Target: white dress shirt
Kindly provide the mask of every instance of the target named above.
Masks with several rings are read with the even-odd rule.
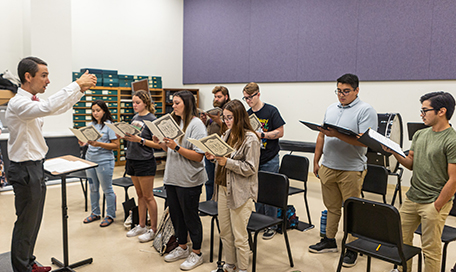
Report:
[[[8,155],[10,161],[18,162],[29,161],[36,161],[44,159],[48,149],[42,133],[43,117],[53,115],[57,115],[63,113],[72,107],[84,95],[80,91],[79,85],[75,81],[51,96],[46,100],[36,101],[32,101],[32,94],[19,87],[17,94],[8,102],[6,114],[9,126]]]

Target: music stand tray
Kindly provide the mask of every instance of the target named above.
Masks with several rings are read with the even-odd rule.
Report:
[[[50,174],[54,176],[58,176],[61,178],[62,212],[63,241],[63,252],[64,261],[63,263],[52,256],[51,260],[52,264],[59,266],[59,268],[52,271],[69,271],[74,272],[73,268],[75,268],[87,264],[91,264],[93,261],[92,257],[87,259],[73,264],[69,264],[68,235],[68,221],[66,190],[66,179],[67,175],[74,172],[88,169],[93,168],[98,166],[98,164],[70,155],[63,156],[47,160],[48,163],[58,159],[63,160],[62,163],[67,162],[66,166],[72,162],[81,162],[85,164],[76,165],[67,167],[63,170],[59,170],[59,172],[53,168],[46,169],[46,162],[45,165],[45,171]]]

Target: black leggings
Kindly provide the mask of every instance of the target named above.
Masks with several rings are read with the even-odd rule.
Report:
[[[199,201],[202,189],[202,185],[194,187],[185,187],[166,185],[167,199],[169,207],[170,215],[175,231],[178,243],[182,245],[187,243],[187,233],[189,233],[193,246],[193,250],[200,250],[202,242],[202,226],[198,211]]]

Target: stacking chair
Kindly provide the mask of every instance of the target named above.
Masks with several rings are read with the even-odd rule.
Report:
[[[377,258],[397,265],[403,266],[404,271],[407,271],[407,261],[416,255],[419,255],[418,271],[421,271],[422,265],[421,249],[416,247],[403,244],[400,215],[398,211],[394,206],[377,202],[351,197],[344,202],[344,236],[342,242],[342,248],[338,266],[337,272],[341,271],[344,254],[347,249],[363,254],[367,256],[367,271],[370,271],[371,261],[371,257]],[[346,243],[349,233],[358,239],[350,243]]]
[[[153,189],[153,193],[155,197],[157,197],[162,198],[166,200],[167,198],[166,187],[164,186],[160,186],[162,187],[157,187]]]
[[[304,199],[304,203],[306,207],[308,222],[310,223],[299,222],[298,229],[302,231],[307,230],[314,228],[314,225],[312,225],[309,207],[307,199],[307,186],[309,163],[309,158],[295,155],[288,154],[283,156],[280,167],[279,173],[286,175],[290,179],[294,179],[303,182],[303,188],[289,187],[288,195],[292,195],[300,193],[303,193]]]
[[[444,245],[442,252],[441,268],[441,272],[445,272],[446,265],[447,249],[449,243],[455,241],[456,241],[456,228],[451,226],[445,225],[443,230],[442,233],[441,240]],[[456,193],[453,202],[453,207],[449,214],[449,215],[456,216]],[[421,235],[422,235],[421,225],[419,225],[419,226],[415,232],[416,234]]]
[[[258,176],[258,201],[256,202],[280,208],[285,212],[287,208],[289,187],[289,182],[288,177],[283,174],[259,171]],[[253,212],[249,220],[247,228],[249,235],[249,242],[253,253],[252,268],[252,272],[256,272],[257,246],[258,234],[263,230],[269,227],[281,225],[285,241],[290,264],[291,268],[294,266],[286,227],[286,213],[283,211],[281,218],[273,217]],[[252,231],[254,233],[254,237],[252,241]]]
[[[218,209],[217,202],[216,202],[212,200],[207,200],[209,201],[200,202],[199,205],[199,212],[212,217],[211,222],[210,246],[210,262],[213,262],[214,232],[214,221],[217,225],[217,228],[220,234],[220,228],[218,218]],[[219,249],[219,260],[221,260],[221,247]],[[221,245],[221,241],[220,244]]]
[[[387,169],[383,166],[368,164],[367,167],[367,173],[364,179],[362,188],[362,192],[368,192],[382,195],[383,199],[383,203],[387,204],[386,203],[386,199],[388,180],[388,176],[389,174]]]

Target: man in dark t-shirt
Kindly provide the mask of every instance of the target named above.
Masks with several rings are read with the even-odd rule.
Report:
[[[275,106],[265,103],[260,100],[260,92],[259,87],[256,83],[252,82],[243,87],[243,99],[250,107],[248,114],[255,114],[262,125],[261,131],[257,131],[258,136],[262,139],[261,148],[260,165],[259,170],[277,173],[279,169],[279,157],[278,153],[280,149],[279,142],[279,138],[283,137],[284,133],[284,127],[285,123],[278,110]],[[271,216],[277,216],[277,208],[256,203],[256,208],[257,212]],[[275,228],[270,228],[263,235],[263,239],[271,239],[276,233]]]

